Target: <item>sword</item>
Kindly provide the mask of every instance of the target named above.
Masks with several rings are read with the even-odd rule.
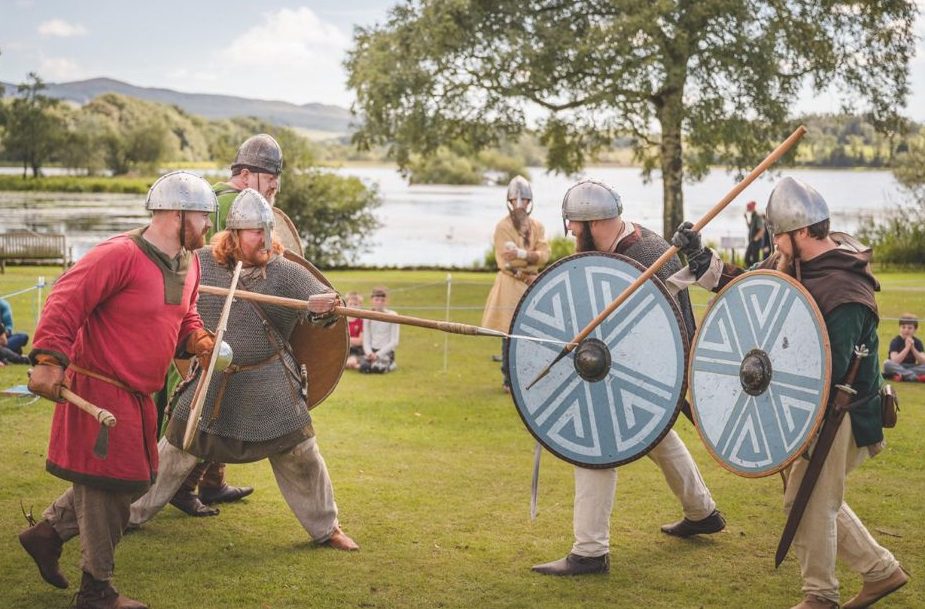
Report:
[[[804,475],[790,511],[775,556],[775,568],[781,564],[789,549],[811,496],[825,460],[830,450],[843,419],[857,393],[852,386],[857,376],[861,360],[869,355],[866,345],[856,346],[843,383],[835,386],[835,396],[830,402],[826,416],[811,456],[809,465]]]
[[[531,485],[531,502],[530,509],[531,521],[535,521],[537,516],[538,506],[538,491],[540,467],[542,448],[541,444],[538,441],[535,446],[533,471]]]

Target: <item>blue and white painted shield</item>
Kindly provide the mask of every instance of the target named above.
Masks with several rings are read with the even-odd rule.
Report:
[[[697,332],[692,346],[689,378],[694,419],[701,438],[715,459],[724,467],[741,476],[760,477],[779,472],[806,450],[823,418],[828,397],[831,372],[830,352],[827,330],[821,314],[810,294],[792,278],[776,271],[762,270],[747,273],[730,282],[714,300]]]
[[[555,455],[578,466],[604,468],[628,463],[648,453],[669,431],[676,418],[685,393],[686,358],[688,339],[677,304],[657,278],[645,282],[631,297],[598,326],[586,340],[598,343],[604,363],[595,379],[584,378],[574,366],[575,350],[553,366],[549,374],[530,389],[526,388],[577,334],[646,270],[630,258],[612,254],[582,253],[561,260],[544,271],[523,295],[512,320],[511,334],[548,340],[552,343],[512,338],[508,345],[512,395],[521,418],[535,438]]]

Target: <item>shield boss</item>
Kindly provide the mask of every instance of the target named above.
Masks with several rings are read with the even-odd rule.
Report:
[[[526,292],[514,313],[510,333],[555,341],[547,343],[512,338],[507,345],[513,398],[522,420],[536,439],[555,455],[573,464],[593,468],[607,468],[627,463],[645,455],[671,429],[685,392],[687,337],[677,304],[657,278],[648,281],[595,329],[585,341],[552,368],[548,375],[527,391],[527,386],[558,352],[646,269],[633,260],[616,254],[582,253],[560,260],[542,273]]]
[[[827,330],[821,314],[811,296],[799,283],[784,274],[765,270],[746,273],[728,284],[714,300],[696,334],[692,345],[689,377],[693,414],[699,434],[712,456],[724,467],[745,478],[767,476],[782,470],[807,449],[821,423],[828,397],[831,368]]]

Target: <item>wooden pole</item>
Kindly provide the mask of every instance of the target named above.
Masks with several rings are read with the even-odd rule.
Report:
[[[641,286],[659,270],[680,250],[673,244],[639,277],[629,286],[584,328],[571,342],[567,344],[558,355],[527,387],[528,390],[549,373],[552,367],[569,353],[635,292]],[[694,225],[692,230],[699,232],[734,199],[748,186],[778,160],[806,134],[806,127],[801,125],[783,142],[772,151],[752,172],[736,185]]]
[[[102,425],[109,427],[114,427],[117,421],[113,414],[106,410],[98,407],[73,392],[67,388],[62,387],[60,393],[61,397],[92,416]]]
[[[238,260],[232,279],[216,329],[215,342],[208,368],[203,372],[194,394],[184,435],[183,444],[183,449],[188,451],[191,445],[195,431],[198,426],[210,382],[214,372],[224,334],[227,327],[227,323],[239,278],[244,264]]]
[[[340,315],[432,329],[457,334],[480,336],[507,337],[505,333],[491,329],[463,323],[441,321],[342,306],[335,306],[333,310],[336,314]],[[233,297],[284,307],[308,310],[308,302],[303,300],[289,298],[244,291],[237,291]],[[228,296],[228,289],[212,286],[200,285],[199,289],[200,293],[222,296]]]

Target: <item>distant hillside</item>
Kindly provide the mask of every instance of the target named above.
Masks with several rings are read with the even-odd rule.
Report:
[[[109,78],[96,78],[88,80],[59,83],[47,83],[48,88],[44,93],[49,96],[83,105],[103,93],[116,93],[144,100],[177,106],[188,113],[212,119],[223,119],[245,116],[254,116],[276,125],[314,132],[330,133],[332,137],[350,132],[352,117],[348,109],[339,106],[314,103],[299,105],[281,101],[262,100],[223,95],[184,93],[168,89],[140,87]],[[6,95],[15,94],[16,84],[1,83],[6,89]]]

